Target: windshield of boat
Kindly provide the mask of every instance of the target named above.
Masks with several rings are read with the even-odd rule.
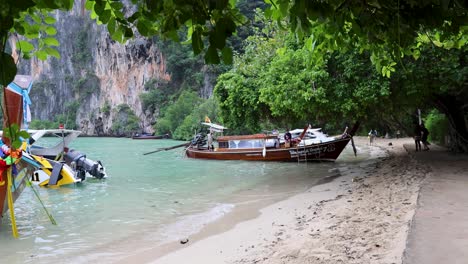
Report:
[[[63,143],[66,138],[73,138],[79,136],[74,134],[73,132],[64,132],[63,134],[59,132],[55,133],[46,133],[35,140],[32,145],[35,147],[41,147],[48,148],[56,146]],[[66,140],[66,145],[68,144],[70,140]]]

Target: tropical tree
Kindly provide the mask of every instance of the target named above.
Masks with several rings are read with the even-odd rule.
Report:
[[[405,55],[418,53],[416,42],[421,33],[432,37],[433,41],[443,44],[448,48],[453,47],[458,48],[466,44],[467,3],[463,1],[448,1],[433,0],[421,1],[407,0],[389,1],[377,0],[355,1],[266,0],[265,15],[280,24],[286,17],[289,22],[288,27],[301,39],[307,38],[306,46],[311,50],[315,50],[320,54],[327,51],[354,48],[371,51],[374,62],[385,75],[392,71],[391,61]],[[114,40],[123,41],[134,36],[136,32],[144,36],[160,35],[181,42],[178,31],[182,27],[188,28],[187,39],[191,42],[194,53],[198,54],[203,51],[207,62],[216,63],[220,61],[219,51],[224,62],[229,63],[232,59],[232,51],[226,44],[226,39],[234,35],[239,24],[247,23],[247,18],[241,14],[236,6],[237,0],[203,1],[152,1],[132,0],[133,8],[127,9],[121,1],[105,0],[80,0],[81,7],[89,10],[92,18],[96,19],[98,23],[106,24],[110,34]],[[0,3],[0,50],[4,51],[10,33],[18,34],[30,39],[39,39],[36,47],[27,41],[20,42],[23,56],[35,55],[44,60],[48,55],[59,56],[58,52],[52,47],[59,44],[53,37],[56,32],[52,25],[56,20],[47,13],[54,10],[71,10],[75,0],[58,0],[44,1],[24,0],[20,1],[5,0]],[[16,72],[13,58],[3,51],[0,57],[4,79],[1,84],[6,85],[12,80]]]
[[[417,59],[409,58],[404,61],[401,70],[391,79],[395,87],[394,92],[402,105],[412,105],[413,109],[420,108],[429,113],[434,107],[441,113],[445,114],[449,122],[450,147],[455,151],[468,152],[468,52],[468,47],[465,46],[460,49],[454,49],[448,50],[432,45],[426,45],[421,51],[420,57]]]
[[[168,133],[174,135],[175,132],[178,126],[180,126],[184,120],[192,111],[202,100],[195,92],[191,91],[183,91],[180,95],[175,102],[168,107],[162,117],[155,126],[155,130],[160,134],[164,134]]]
[[[307,56],[309,63],[305,65],[309,71],[311,62],[318,64],[317,69],[294,77],[294,84],[284,80],[264,79],[265,83],[272,84],[275,92],[282,92],[281,87],[292,85],[296,88],[302,88],[307,84],[317,88],[314,80],[326,77],[321,66],[329,63],[328,58],[338,51],[345,52],[357,50],[359,54],[368,55],[380,74],[389,77],[398,69],[404,70],[402,57],[409,56],[416,58],[426,51],[425,44],[430,43],[444,49],[460,49],[464,47],[468,39],[467,29],[468,5],[466,1],[430,0],[423,1],[405,0],[391,1],[375,0],[353,1],[320,0],[266,0],[267,6],[264,12],[266,16],[280,25],[289,28],[303,48],[285,52],[295,58],[299,56],[296,52]],[[225,40],[235,34],[238,25],[246,23],[246,18],[237,9],[235,0],[207,1],[150,1],[132,0],[133,7],[127,8],[120,1],[106,0],[81,0],[82,8],[88,9],[92,18],[96,19],[97,23],[106,24],[110,34],[114,40],[125,41],[137,33],[144,36],[158,35],[178,41],[182,41],[178,34],[179,28],[187,28],[187,40],[191,43],[194,54],[204,54],[205,61],[212,63],[219,63],[221,58],[226,63],[232,62],[232,51]],[[0,2],[0,84],[4,86],[12,81],[16,73],[16,65],[10,50],[7,50],[7,39],[12,35],[19,34],[27,39],[16,41],[23,57],[36,56],[41,59],[60,55],[53,47],[59,44],[53,37],[56,31],[53,25],[54,19],[48,12],[55,10],[71,10],[74,0],[57,0],[45,1],[25,0],[19,1],[5,0]],[[282,110],[287,110],[289,103],[276,93],[260,92],[255,82],[248,78],[248,84],[262,99],[261,104],[270,104],[270,109],[265,110],[264,105],[258,104],[263,115],[277,116]],[[306,106],[307,97],[320,99],[320,87],[313,92],[301,89],[299,94],[288,93],[283,98],[301,100],[301,105]],[[444,106],[451,105],[452,96],[444,96],[452,92],[443,87],[436,97]],[[292,62],[303,63],[283,57],[273,63],[276,68]],[[453,121],[452,125],[460,137],[465,138],[460,121]],[[266,101],[269,95],[277,96],[277,104]],[[453,113],[448,119],[463,120],[452,116],[456,110],[443,111]],[[432,93],[432,89],[424,88],[422,94]],[[308,80],[306,74],[313,74],[313,80]],[[350,110],[354,108],[351,104],[345,104]],[[301,113],[294,108],[294,114]],[[448,82],[454,85],[458,82]],[[275,72],[274,66],[270,71]],[[401,77],[401,84],[405,77]]]
[[[201,127],[200,120],[204,120],[207,116],[214,122],[220,122],[218,113],[219,109],[217,101],[213,98],[208,99],[202,99],[204,102],[194,107],[190,114],[185,117],[182,122],[176,129],[173,134],[173,138],[187,140],[192,139],[195,134],[199,132],[205,132],[204,129],[206,130],[206,127]]]

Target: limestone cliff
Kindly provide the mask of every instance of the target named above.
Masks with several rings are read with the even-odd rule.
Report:
[[[67,117],[76,117],[75,124],[87,134],[97,134],[96,124],[102,128],[103,133],[111,133],[112,122],[119,114],[112,110],[119,105],[126,104],[133,110],[140,120],[140,129],[146,132],[152,132],[152,125],[155,121],[152,113],[143,112],[139,95],[144,92],[144,84],[151,79],[170,80],[170,76],[167,71],[164,56],[152,40],[139,37],[124,44],[118,43],[110,39],[105,27],[98,25],[90,19],[88,14],[82,14],[81,8],[77,4],[71,12],[59,12],[55,13],[57,33],[56,37],[60,43],[59,51],[61,55],[61,59],[51,58],[46,61],[41,61],[34,59],[20,61],[20,73],[33,75],[34,83],[30,96],[33,102],[31,109],[33,119],[52,120],[55,115],[63,114]],[[69,107],[75,101],[76,108]],[[105,105],[110,106],[110,110],[105,110]],[[75,115],[69,111],[77,111]]]

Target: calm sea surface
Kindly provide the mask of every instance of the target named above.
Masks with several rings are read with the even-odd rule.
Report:
[[[141,154],[158,148],[182,144],[178,141],[168,140],[134,140],[122,138],[79,138],[70,146],[87,154],[88,158],[102,161],[109,176],[105,181],[92,179],[78,185],[58,188],[45,188],[35,187],[49,211],[57,221],[58,225],[52,225],[31,189],[27,188],[15,204],[16,219],[20,235],[19,240],[11,237],[10,217],[6,216],[0,226],[0,263],[87,263],[91,261],[98,263],[106,263],[133,253],[126,250],[128,243],[132,243],[131,248],[149,248],[163,243],[180,239],[200,230],[203,226],[222,217],[244,202],[273,196],[284,198],[305,190],[318,183],[326,177],[357,166],[369,157],[362,154],[356,159],[348,146],[336,163],[304,163],[217,161],[188,159],[184,156],[183,148],[165,151],[145,156]]]

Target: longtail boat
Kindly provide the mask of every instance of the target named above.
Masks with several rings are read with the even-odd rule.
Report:
[[[289,144],[286,142],[280,142],[279,135],[271,134],[260,134],[232,136],[220,136],[217,138],[218,144],[218,148],[209,148],[204,146],[205,142],[202,136],[195,137],[191,144],[186,150],[187,157],[201,159],[228,160],[270,161],[335,161],[349,142],[351,141],[354,134],[357,130],[359,125],[357,122],[348,133],[347,128],[342,135],[334,137],[326,141],[315,141],[307,144],[307,140],[303,139],[309,127],[305,127],[297,139]]]
[[[17,75],[12,83],[4,88],[3,107],[4,113],[3,126],[8,127],[12,124],[16,124],[19,126],[23,124],[24,118],[27,119],[28,117],[27,111],[29,110],[29,98],[27,94],[28,89],[30,89],[32,82],[31,76]],[[14,165],[15,167],[11,176],[12,181],[8,182],[7,169],[3,168],[1,175],[2,181],[0,184],[0,211],[1,215],[0,219],[9,208],[8,203],[7,195],[10,187],[12,199],[11,205],[19,197],[26,185],[26,182],[36,168],[22,159]],[[7,145],[11,145],[8,138],[2,137],[2,141]],[[26,116],[22,114],[26,112]]]
[[[137,133],[132,136],[132,139],[140,140],[149,139],[166,139],[170,138],[170,136],[169,134],[159,135],[148,134],[144,133],[140,134]]]

